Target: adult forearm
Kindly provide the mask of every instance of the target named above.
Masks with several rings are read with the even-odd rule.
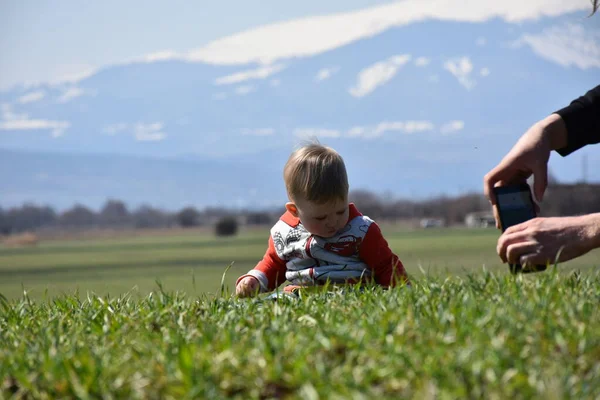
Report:
[[[587,234],[589,238],[590,242],[590,250],[600,248],[600,213],[596,213],[588,215],[582,217],[588,219],[589,219],[589,225]]]
[[[554,113],[538,122],[542,130],[544,138],[548,141],[551,150],[557,150],[566,147],[568,143],[568,135],[567,128],[565,123],[559,114]]]

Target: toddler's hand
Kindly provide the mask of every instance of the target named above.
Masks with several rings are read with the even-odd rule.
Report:
[[[236,295],[240,297],[251,297],[257,294],[260,285],[257,279],[251,276],[247,276],[240,280],[236,287]]]

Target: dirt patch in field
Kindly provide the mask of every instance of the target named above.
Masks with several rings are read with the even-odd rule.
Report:
[[[18,247],[37,246],[39,242],[38,236],[32,233],[21,233],[23,234],[11,235],[6,238],[1,242],[7,247]]]

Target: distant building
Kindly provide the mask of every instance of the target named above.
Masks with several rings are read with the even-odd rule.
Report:
[[[443,227],[444,225],[444,220],[440,219],[428,218],[420,220],[420,226],[423,228],[430,228]]]
[[[495,227],[495,219],[493,213],[486,211],[481,212],[473,212],[466,215],[465,220],[465,226],[473,228],[480,228]]]

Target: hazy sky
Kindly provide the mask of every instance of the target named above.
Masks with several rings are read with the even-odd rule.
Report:
[[[28,0],[0,1],[0,147],[7,149],[82,153],[91,152],[154,156],[200,155],[213,157],[260,152],[273,146],[291,146],[296,137],[307,135],[349,143],[348,152],[360,149],[360,141],[390,139],[402,144],[381,149],[390,152],[403,151],[408,158],[423,153],[423,160],[442,170],[459,158],[477,164],[468,171],[475,177],[456,190],[480,189],[482,175],[497,162],[529,125],[600,83],[600,14],[587,19],[591,6],[589,0],[347,0],[288,2],[265,0],[259,2],[233,1],[107,1],[99,2]],[[128,100],[154,93],[151,81],[129,82],[115,72],[132,69],[160,71],[183,63],[198,63],[198,94],[191,97],[176,84],[156,97],[126,103],[127,107],[114,106],[110,84],[117,84]],[[589,155],[589,177],[598,179],[599,151],[591,146],[566,159],[554,157],[550,166],[559,178],[572,181],[581,177],[583,157]],[[407,93],[413,93],[416,99],[431,90],[439,98],[458,98],[477,107],[417,107]],[[283,117],[267,111],[280,99],[279,90],[292,96],[302,106]],[[438,143],[435,151],[416,140],[421,135],[434,135]],[[370,42],[369,51],[349,58],[343,54],[360,48]],[[307,103],[298,95],[308,91],[316,96]],[[234,118],[241,103],[246,108],[243,117]],[[340,113],[320,118],[330,109]],[[51,177],[47,171],[37,171],[37,176]],[[523,94],[523,87],[530,88],[531,96]],[[414,185],[429,186],[427,179]]]
[[[391,2],[379,0],[333,0],[327,1],[307,0],[300,2],[269,0],[254,2],[235,0],[203,1],[166,1],[146,0],[86,2],[71,0],[52,1],[44,0],[0,0],[0,90],[24,82],[51,81],[64,76],[81,73],[91,68],[123,61],[166,49],[182,51],[200,47],[218,38],[261,25],[300,17],[349,11]]]

